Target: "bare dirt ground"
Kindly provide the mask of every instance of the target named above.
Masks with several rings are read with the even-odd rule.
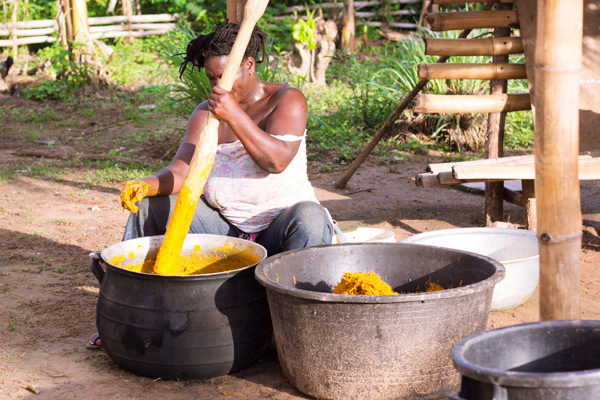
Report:
[[[3,96],[0,100],[4,113],[0,119],[0,168],[18,168],[17,173],[0,185],[0,212],[2,223],[0,230],[0,399],[152,399],[217,399],[224,398],[292,400],[308,398],[291,386],[281,372],[273,346],[257,364],[238,373],[205,381],[170,381],[152,380],[132,374],[119,368],[104,351],[90,351],[83,346],[95,329],[95,309],[99,286],[90,270],[88,254],[119,241],[127,216],[121,210],[118,200],[120,184],[92,184],[85,167],[73,168],[62,174],[36,176],[26,171],[40,159],[15,155],[15,150],[36,150],[48,140],[56,141],[55,150],[67,154],[90,153],[90,149],[99,154],[115,147],[110,136],[124,131],[135,134],[137,127],[120,120],[119,106],[110,107],[87,120],[82,116],[76,118],[77,127],[46,123],[39,123],[37,141],[27,139],[27,127],[11,114],[13,109],[41,112],[45,104],[29,102],[17,97]],[[342,173],[310,173],[319,198],[346,232],[361,226],[372,226],[393,230],[397,241],[415,233],[442,228],[483,226],[483,197],[448,187],[423,189],[415,186],[414,175],[425,170],[427,163],[442,161],[436,155],[417,158],[407,155],[404,160],[392,165],[379,164],[376,158],[368,160],[343,190],[335,190],[332,184]],[[581,270],[582,318],[600,320],[600,241],[596,228],[600,226],[599,182],[582,182],[581,193],[584,227]],[[538,320],[538,290],[526,304],[509,310],[490,313],[488,328]],[[505,220],[522,225],[524,219],[520,208],[505,203]],[[37,395],[26,389],[29,384],[40,389]],[[90,136],[97,137],[96,147],[90,147]],[[60,104],[49,104],[59,110]],[[97,130],[93,135],[84,133]]]

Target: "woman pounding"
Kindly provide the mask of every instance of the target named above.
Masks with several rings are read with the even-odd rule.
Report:
[[[204,71],[213,89],[208,100],[198,105],[189,118],[184,137],[172,162],[154,175],[138,181],[127,182],[121,194],[123,207],[133,211],[126,224],[123,240],[165,234],[170,217],[200,136],[211,112],[220,119],[217,149],[213,166],[194,214],[189,233],[219,234],[251,240],[265,247],[269,255],[295,249],[332,243],[333,227],[329,213],[319,204],[307,175],[306,144],[307,103],[303,94],[298,90],[286,85],[262,81],[256,74],[256,64],[264,60],[266,35],[260,28],[255,27],[231,91],[227,92],[218,85],[240,27],[240,23],[228,23],[211,33],[197,37],[188,44],[186,54],[180,68],[180,78],[189,64]],[[87,344],[87,348],[98,348],[102,345],[96,333]],[[259,52],[263,54],[257,62]]]

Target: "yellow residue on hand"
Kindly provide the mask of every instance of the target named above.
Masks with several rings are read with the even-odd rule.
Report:
[[[336,294],[359,295],[397,295],[398,293],[394,292],[391,287],[380,278],[378,274],[373,271],[369,272],[353,273],[348,272],[344,274],[341,281],[333,288],[332,293]]]
[[[135,213],[140,209],[134,204],[144,198],[149,192],[151,188],[150,185],[145,182],[141,181],[127,181],[124,185],[124,189],[121,191],[120,198],[123,209],[126,209]]]

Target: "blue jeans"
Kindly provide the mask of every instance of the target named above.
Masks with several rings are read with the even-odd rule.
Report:
[[[320,204],[309,201],[302,201],[286,209],[273,220],[266,229],[258,233],[254,241],[267,249],[268,255],[272,255],[285,251],[318,245],[331,244],[333,232],[333,226],[325,210]],[[138,213],[131,213],[126,225],[123,240],[127,240],[145,236],[164,235],[178,195],[147,197],[137,203],[139,209]],[[239,237],[242,232],[221,215],[218,210],[207,204],[206,199],[202,195],[196,208],[190,228],[189,233],[199,233],[214,234],[235,237]]]

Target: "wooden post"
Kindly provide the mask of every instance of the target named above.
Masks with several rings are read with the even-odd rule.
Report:
[[[342,21],[341,38],[341,46],[342,50],[351,51],[355,51],[355,17],[354,0],[344,0],[343,5]]]
[[[18,4],[19,4],[17,0],[13,0],[12,13],[11,12],[12,30],[11,35],[13,42],[13,57],[17,57],[18,55],[17,36],[17,30],[16,26],[17,20]]]
[[[537,231],[537,225],[536,216],[537,212],[536,208],[535,189],[535,181],[530,179],[524,179],[521,181],[522,185],[523,203],[524,215],[528,230]]]
[[[131,18],[133,15],[133,7],[132,0],[122,0],[121,5],[122,3],[122,8],[123,14],[127,19],[126,24],[128,35],[125,39],[125,43],[130,44],[134,43],[134,39],[132,35]]]
[[[484,210],[486,226],[491,227],[495,221],[503,221],[504,182],[486,182],[484,193]],[[488,114],[488,119],[486,145],[486,152],[487,158],[498,158],[503,157],[503,147],[505,124],[506,112]],[[507,80],[490,80],[490,95],[502,94],[507,92]],[[498,38],[511,36],[511,28],[495,28],[493,34],[494,37]],[[494,63],[508,63],[508,55],[495,55],[492,61]],[[498,4],[498,10],[508,10],[512,9],[512,4]]]
[[[540,259],[540,316],[541,320],[556,319],[580,319],[579,271],[581,255],[582,222],[578,173],[579,131],[579,90],[582,52],[583,0],[548,0],[537,2],[537,23],[534,71],[536,88],[535,103],[535,195],[537,203],[537,218]]]
[[[72,17],[72,13],[70,9],[70,5],[69,0],[58,0],[58,5],[62,10],[64,17],[64,22],[66,41],[65,45],[69,50],[71,47],[71,43],[74,39]]]
[[[246,3],[246,0],[227,0],[227,16],[228,22],[241,22],[243,19],[244,7]]]

